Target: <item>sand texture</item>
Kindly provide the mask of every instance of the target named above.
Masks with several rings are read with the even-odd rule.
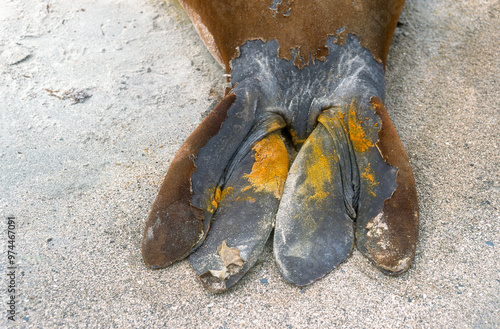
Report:
[[[206,49],[184,11],[176,1],[142,0],[0,0],[0,242],[0,328],[13,324],[7,320],[7,217],[14,216],[16,225],[16,325],[25,328],[275,328],[500,328],[499,202],[500,174],[500,68],[500,4],[494,0],[407,0],[389,54],[386,77],[386,106],[414,168],[420,207],[420,236],[415,261],[408,272],[398,277],[387,277],[372,266],[356,249],[347,261],[320,281],[301,289],[284,282],[272,257],[272,244],[268,243],[259,262],[235,288],[219,296],[208,292],[198,283],[188,261],[182,261],[165,270],[150,271],[141,260],[140,246],[146,219],[163,178],[177,149],[224,93],[223,70]]]

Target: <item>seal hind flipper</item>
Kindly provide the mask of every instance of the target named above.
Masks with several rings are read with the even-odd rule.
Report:
[[[392,275],[397,275],[407,271],[415,255],[418,234],[419,214],[415,182],[409,161],[397,133],[381,100],[374,97],[371,102],[377,115],[381,120],[381,127],[378,133],[377,149],[387,164],[398,169],[395,181],[397,185],[390,196],[383,199],[383,208],[369,216],[367,211],[357,220],[356,227],[357,248],[384,273]],[[380,174],[381,170],[376,170],[372,172]],[[367,183],[372,184],[369,178]]]
[[[255,143],[251,151],[247,153],[231,171],[231,175],[223,182],[224,187],[217,191],[217,208],[214,213],[213,222],[208,236],[203,245],[190,256],[190,262],[202,284],[209,290],[213,292],[222,292],[230,288],[246,274],[256,262],[274,226],[275,214],[278,208],[284,183],[288,170],[288,161],[287,150],[278,131],[274,131]],[[275,169],[271,174],[269,171],[269,166]]]
[[[212,292],[222,292],[233,286],[256,262],[272,230],[288,169],[288,153],[280,133],[285,124],[281,116],[261,110],[259,98],[261,92],[258,85],[251,81],[241,82],[233,91],[236,98],[229,111],[228,116],[218,133],[201,149],[195,162],[197,170],[192,176],[193,197],[191,203],[204,209],[205,220],[211,222],[210,232],[202,246],[190,256],[190,262],[202,284]],[[222,250],[232,250],[237,262],[228,262]]]
[[[228,97],[208,116],[215,118],[203,123],[188,139],[174,159],[147,222],[143,245],[143,258],[150,267],[163,267],[186,256],[206,241],[189,259],[202,284],[213,292],[224,292],[240,279],[254,263],[270,231],[277,212],[274,252],[281,272],[289,282],[299,285],[308,284],[323,276],[349,256],[354,242],[359,250],[384,273],[396,275],[407,270],[415,254],[418,231],[418,209],[415,184],[407,157],[382,102],[384,95],[384,68],[388,47],[404,0],[318,1],[298,2],[288,11],[270,7],[259,1],[229,1],[181,0],[210,50],[231,75],[231,83],[235,86]],[[289,156],[285,149],[292,144],[298,153],[284,188],[283,202],[272,192],[245,188],[258,161],[255,147],[273,138],[278,163]],[[327,165],[322,172],[309,171],[307,166]],[[272,176],[276,168],[262,169],[266,177]],[[317,192],[322,192],[322,202],[312,202]],[[284,135],[291,140],[280,143]],[[327,183],[324,176],[331,176]]]
[[[309,284],[325,275],[342,262],[350,255],[354,244],[353,220],[356,206],[352,197],[359,191],[353,191],[355,178],[350,175],[353,165],[349,152],[349,142],[337,118],[320,118],[320,122],[309,136],[300,150],[290,170],[277,216],[274,239],[274,255],[281,273],[288,282],[301,286]],[[332,124],[335,131],[330,130]]]
[[[235,95],[231,94],[218,104],[183,144],[173,159],[147,220],[142,243],[142,254],[144,262],[150,267],[156,269],[166,267],[178,260],[185,258],[202,242],[207,232],[204,227],[202,210],[193,206],[190,202],[192,196],[191,183],[191,174],[196,171],[194,160],[200,150],[218,131],[226,117],[229,109],[235,99]]]

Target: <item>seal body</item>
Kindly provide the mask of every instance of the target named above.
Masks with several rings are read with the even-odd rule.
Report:
[[[214,1],[198,0],[180,0],[182,4],[208,48],[214,57],[230,72],[230,60],[237,56],[239,47],[249,40],[259,39],[265,41],[276,39],[279,45],[279,57],[306,64],[315,59],[323,60],[328,52],[326,42],[328,36],[337,36],[336,42],[342,45],[347,34],[355,34],[360,40],[361,46],[369,49],[377,61],[385,63],[393,33],[405,0],[316,0],[304,1],[292,0],[272,1],[218,0]],[[293,59],[291,50],[295,50]]]

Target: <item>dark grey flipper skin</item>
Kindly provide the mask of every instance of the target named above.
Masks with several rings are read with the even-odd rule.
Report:
[[[299,69],[293,62],[277,58],[278,42],[247,41],[240,49],[240,56],[232,61],[232,81],[236,97],[220,130],[199,152],[195,162],[197,170],[192,176],[193,196],[190,203],[204,212],[204,233],[208,232],[205,242],[191,257],[190,261],[203,285],[213,292],[222,292],[234,285],[254,264],[271,231],[276,217],[274,253],[279,269],[288,282],[298,285],[306,285],[324,276],[348,257],[355,242],[364,255],[386,273],[396,274],[407,269],[414,255],[417,235],[416,194],[398,192],[403,185],[406,191],[414,191],[414,183],[406,156],[381,101],[384,97],[384,67],[350,34],[343,46],[336,44],[331,36],[327,42],[329,52],[324,61],[315,61]],[[293,145],[298,154],[288,173],[288,151],[284,145]],[[262,161],[273,154],[278,155],[270,160],[273,164],[263,166]],[[412,205],[398,214],[400,204],[405,203]],[[282,143],[282,136],[290,137],[291,143]],[[405,239],[413,242],[404,245],[400,242]],[[266,152],[259,147],[266,144]]]
[[[350,159],[347,153],[347,158],[339,156],[342,152],[335,142],[344,143],[345,140],[335,140],[324,126],[319,123],[300,150],[290,170],[277,217],[274,240],[274,254],[281,273],[286,280],[297,285],[306,285],[322,277],[343,261],[350,255],[354,242],[354,235],[352,215],[353,204],[349,202],[349,208],[345,204],[345,195],[350,193],[344,193],[342,184],[347,176],[341,162]],[[352,187],[350,178],[348,186]]]
[[[234,285],[256,262],[273,228],[275,216],[279,204],[279,200],[288,168],[288,161],[285,147],[278,132],[268,136],[256,143],[257,148],[247,153],[239,163],[225,182],[217,200],[218,205],[210,231],[203,245],[190,256],[190,262],[202,284],[209,290],[216,293],[225,291]],[[264,166],[276,166],[283,165],[279,179],[271,177],[271,181],[265,182],[259,181],[262,161],[267,161]],[[278,164],[263,158],[262,152],[274,152],[276,156],[274,160],[285,163]]]
[[[200,151],[195,162],[197,170],[192,176],[193,196],[190,203],[204,211],[204,230],[209,233],[202,246],[190,256],[190,262],[200,281],[208,290],[218,293],[230,288],[255,264],[272,230],[289,165],[288,154],[280,132],[285,123],[281,116],[262,110],[259,97],[261,91],[254,81],[250,80],[241,83],[233,91],[236,97],[220,130]]]

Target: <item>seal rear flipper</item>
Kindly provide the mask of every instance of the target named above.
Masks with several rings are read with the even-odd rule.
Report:
[[[381,101],[374,96],[370,102],[374,110],[372,111],[380,120],[381,126],[377,128],[377,143],[371,147],[367,147],[366,152],[357,152],[359,169],[362,177],[361,182],[360,206],[356,226],[356,237],[358,249],[384,273],[392,275],[398,275],[408,270],[415,255],[418,236],[418,204],[415,183],[410,163],[395,129]],[[367,121],[362,124],[365,128],[369,125]]]
[[[352,219],[355,215],[358,180],[357,173],[349,139],[340,119],[323,115],[319,117],[320,122],[309,136],[300,150],[290,170],[277,216],[274,240],[274,255],[281,273],[288,282],[301,286],[309,284],[323,277],[347,258],[351,253],[354,242],[354,232]]]
[[[208,140],[218,132],[227,115],[229,109],[235,100],[235,94],[230,94],[218,104],[181,146],[171,164],[148,217],[142,243],[142,254],[145,264],[152,268],[163,268],[175,262],[188,256],[205,235],[203,227],[203,211],[189,203],[192,196],[191,181],[191,175],[196,169],[194,162],[199,150],[206,144]]]
[[[223,186],[218,186],[215,195],[216,209],[210,231],[202,246],[190,256],[190,262],[203,286],[212,292],[217,293],[225,291],[230,288],[244,276],[256,262],[273,228],[276,213],[288,170],[288,154],[279,132],[277,131],[265,136],[254,144],[249,152],[242,148],[237,153],[243,152],[242,159],[230,167],[230,174],[224,179]],[[234,158],[239,158],[240,154],[236,154]]]

